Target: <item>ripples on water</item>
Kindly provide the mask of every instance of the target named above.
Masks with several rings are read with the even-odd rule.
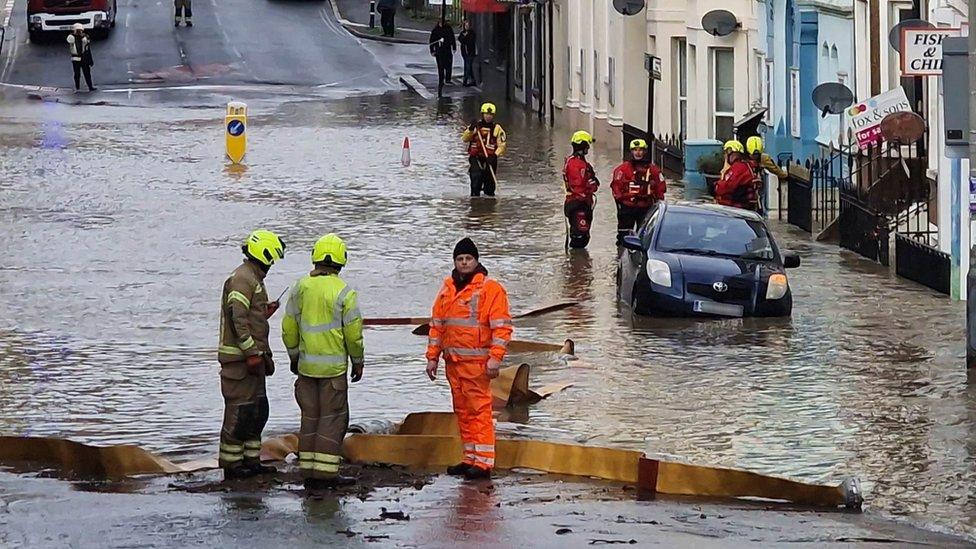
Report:
[[[450,251],[458,237],[469,234],[479,243],[486,268],[506,283],[516,312],[561,299],[580,299],[582,307],[520,325],[519,338],[542,340],[578,339],[580,360],[564,362],[553,356],[512,357],[534,364],[533,384],[572,380],[574,387],[531,408],[521,433],[628,447],[709,463],[832,482],[852,474],[864,479],[871,507],[973,535],[976,530],[974,483],[976,399],[964,372],[964,308],[782,223],[772,223],[782,247],[800,251],[804,266],[790,274],[796,303],[793,318],[702,321],[635,319],[615,302],[614,219],[608,181],[614,158],[598,153],[594,161],[605,182],[589,252],[564,254],[560,175],[568,131],[543,132],[527,113],[505,112],[500,119],[510,132],[510,153],[501,166],[498,201],[468,199],[465,155],[457,135],[478,104],[434,106],[403,95],[324,103],[294,103],[251,119],[247,170],[224,170],[219,119],[59,125],[49,122],[56,112],[27,111],[39,124],[13,120],[0,131],[5,177],[0,206],[5,232],[0,273],[7,313],[0,322],[0,431],[11,434],[63,436],[96,443],[134,443],[175,456],[213,452],[222,409],[213,354],[220,283],[239,260],[237,241],[259,225],[284,234],[289,254],[268,276],[269,291],[276,294],[307,270],[310,244],[324,232],[340,232],[351,248],[345,278],[359,290],[366,315],[423,315],[450,265]],[[351,391],[353,419],[397,419],[410,411],[450,408],[446,381],[429,384],[423,373],[423,340],[398,327],[369,330],[366,379]],[[272,433],[295,430],[298,416],[286,363],[269,382]],[[404,136],[411,139],[413,164],[407,169],[398,164]],[[272,345],[285,361],[275,318]]]

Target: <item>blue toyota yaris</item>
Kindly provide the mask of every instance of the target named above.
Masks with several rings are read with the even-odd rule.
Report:
[[[630,304],[635,313],[654,316],[695,316],[728,317],[757,316],[790,316],[792,309],[792,295],[785,269],[800,266],[800,257],[791,253],[781,254],[762,217],[751,211],[710,204],[667,204],[662,202],[647,215],[637,235],[624,236],[618,269],[618,295],[621,301]]]

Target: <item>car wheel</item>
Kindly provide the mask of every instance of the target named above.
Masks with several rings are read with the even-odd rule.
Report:
[[[42,42],[43,38],[43,33],[39,31],[29,31],[29,39],[31,43],[38,44]]]

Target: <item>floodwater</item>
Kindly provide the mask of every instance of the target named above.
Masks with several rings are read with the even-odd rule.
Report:
[[[366,316],[422,316],[450,267],[453,244],[465,234],[479,243],[484,266],[507,286],[515,313],[567,298],[581,301],[580,307],[519,324],[517,338],[545,341],[577,340],[580,360],[565,361],[554,355],[513,355],[509,360],[533,364],[533,386],[568,380],[574,386],[534,406],[516,423],[500,426],[518,434],[640,449],[698,462],[833,483],[853,474],[863,480],[869,509],[927,527],[976,536],[976,389],[968,387],[964,361],[964,307],[779,222],[772,223],[781,247],[801,252],[804,266],[790,273],[795,305],[792,319],[697,321],[636,319],[615,300],[615,228],[608,181],[614,158],[596,153],[597,170],[604,180],[589,252],[564,252],[560,177],[569,128],[550,133],[516,108],[499,116],[509,133],[509,155],[501,163],[498,200],[468,198],[466,164],[458,133],[478,107],[475,99],[436,104],[404,94],[284,104],[252,113],[246,170],[229,170],[222,159],[222,110],[90,108],[38,102],[6,107],[0,114],[0,158],[4,174],[0,197],[0,282],[6,314],[0,319],[0,434],[59,436],[96,444],[132,443],[176,458],[215,454],[221,411],[215,354],[220,284],[240,260],[239,241],[253,228],[275,229],[287,242],[289,255],[270,272],[266,285],[275,296],[308,270],[310,246],[322,233],[337,232],[347,240],[351,258],[343,277],[359,291]],[[451,408],[446,380],[431,383],[424,374],[424,340],[396,327],[369,330],[365,379],[351,389],[352,420],[399,419],[408,412]],[[298,415],[276,316],[271,335],[280,370],[269,382],[272,415],[266,433],[295,431]],[[412,143],[412,166],[399,165],[404,136]]]

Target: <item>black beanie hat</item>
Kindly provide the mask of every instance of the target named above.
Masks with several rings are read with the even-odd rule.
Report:
[[[456,244],[453,254],[453,258],[455,259],[460,255],[467,254],[471,255],[477,259],[479,259],[479,254],[478,249],[474,242],[469,238],[465,237]]]

